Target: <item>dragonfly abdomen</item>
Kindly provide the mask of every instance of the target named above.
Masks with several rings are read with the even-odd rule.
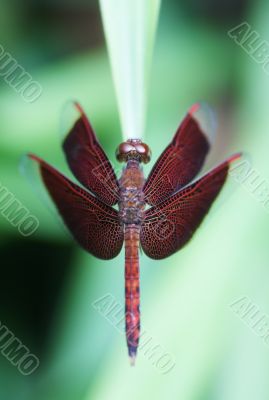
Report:
[[[140,327],[140,299],[139,276],[139,243],[140,227],[134,224],[125,225],[125,310],[126,332],[127,343],[129,355],[132,363],[134,363],[135,358],[139,341]]]

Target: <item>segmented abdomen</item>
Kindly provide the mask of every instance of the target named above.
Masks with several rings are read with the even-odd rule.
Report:
[[[126,332],[127,343],[129,355],[133,360],[136,354],[139,340],[140,328],[140,299],[139,276],[139,237],[140,227],[134,224],[125,225],[125,310]]]

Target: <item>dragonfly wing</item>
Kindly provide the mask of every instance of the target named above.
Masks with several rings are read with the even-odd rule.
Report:
[[[123,229],[119,221],[118,212],[108,205],[99,200],[85,190],[75,184],[51,166],[41,159],[30,153],[29,158],[38,165],[40,174],[43,181],[63,220],[78,243],[86,250],[96,257],[103,259],[110,259],[116,257],[122,248],[123,240]]]
[[[107,204],[112,205],[118,201],[119,195],[119,188],[116,176],[110,162],[98,141],[91,125],[86,115],[78,103],[75,103],[75,109],[74,120],[70,130],[63,142],[63,147],[68,164],[73,173],[82,184],[99,198]]]
[[[155,205],[162,201],[173,193],[174,193],[187,184],[195,177],[200,170],[203,164],[210,147],[216,128],[212,110],[205,104],[196,103],[192,106],[177,130],[172,141],[162,153],[152,169],[144,187],[145,199],[148,204]]]
[[[209,210],[214,200],[220,191],[226,179],[230,164],[235,160],[239,158],[241,154],[236,154],[215,168],[198,180],[177,192],[157,206],[154,206],[146,211],[144,221],[142,225],[140,237],[142,248],[148,256],[154,259],[161,259],[169,256],[180,249],[189,241],[196,230]]]

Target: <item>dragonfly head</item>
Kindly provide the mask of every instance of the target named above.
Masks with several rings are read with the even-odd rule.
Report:
[[[139,161],[140,162],[147,163],[150,161],[151,155],[151,151],[148,145],[144,143],[140,142],[142,141],[138,139],[130,139],[125,142],[121,143],[118,147],[116,151],[116,157],[118,161],[123,162],[127,162],[128,160],[135,159]]]

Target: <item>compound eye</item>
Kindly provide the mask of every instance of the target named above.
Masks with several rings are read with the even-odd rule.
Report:
[[[136,144],[136,146],[135,146],[137,151],[141,156],[141,160],[145,163],[149,162],[151,157],[151,152],[148,145],[144,143],[138,143],[140,144]]]
[[[135,151],[135,147],[133,145],[126,142],[120,144],[116,152],[116,157],[118,161],[126,161],[126,157],[130,152]]]
[[[142,155],[145,154],[147,154],[148,150],[146,147],[148,147],[145,144],[141,143],[137,144],[135,145],[137,146],[135,146],[138,153]]]

